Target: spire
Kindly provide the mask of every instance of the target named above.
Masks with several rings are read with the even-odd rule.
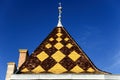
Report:
[[[59,7],[58,8],[59,12],[58,21],[57,27],[62,27],[61,18],[62,10],[61,3],[59,3]]]

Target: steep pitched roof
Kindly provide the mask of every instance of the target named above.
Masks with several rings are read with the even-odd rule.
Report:
[[[26,60],[24,64],[20,67],[19,71],[22,73],[53,73],[57,74],[66,73],[104,73],[102,74],[107,73],[98,69],[92,62],[89,58],[71,37],[67,31],[62,27],[56,27],[49,35],[37,48],[30,56],[28,60]]]

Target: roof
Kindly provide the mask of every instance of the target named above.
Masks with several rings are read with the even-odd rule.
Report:
[[[64,27],[55,27],[51,33],[48,36],[36,49],[30,56],[23,64],[19,69],[19,72],[22,73],[52,73],[56,74],[67,73],[92,73],[105,74],[106,72],[100,70],[94,65],[90,59],[84,52],[77,44],[70,35],[65,29]]]

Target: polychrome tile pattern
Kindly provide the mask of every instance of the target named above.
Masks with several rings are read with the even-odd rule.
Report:
[[[63,27],[56,27],[44,41],[43,41],[29,58],[29,59],[25,61],[25,62],[20,68],[20,72],[23,73],[46,73],[44,72],[51,73],[59,74],[64,73],[98,73],[102,72],[98,70],[90,60],[78,46],[75,42],[66,31]]]

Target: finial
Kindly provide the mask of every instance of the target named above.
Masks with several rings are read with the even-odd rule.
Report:
[[[59,12],[58,21],[57,27],[62,27],[61,18],[62,10],[61,3],[59,3],[59,7],[58,8]]]

